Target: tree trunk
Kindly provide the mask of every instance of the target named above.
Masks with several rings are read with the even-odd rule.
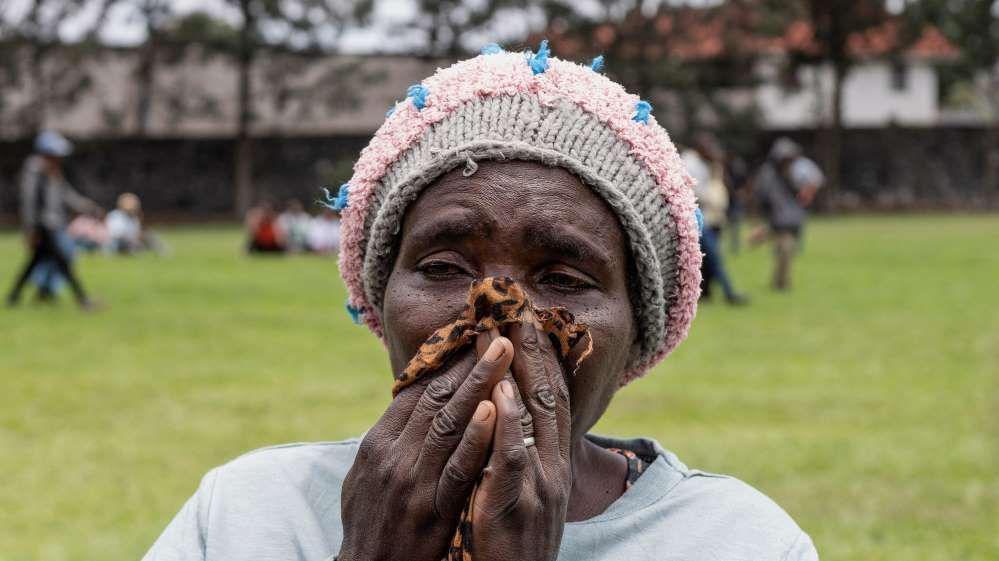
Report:
[[[825,169],[826,181],[824,199],[835,201],[839,194],[841,179],[841,164],[842,138],[844,126],[843,103],[843,85],[848,69],[843,65],[833,63],[833,79],[830,106],[830,117],[825,124],[825,132],[823,164]]]
[[[45,71],[45,63],[48,47],[43,45],[35,45],[33,48],[29,73],[32,81],[31,90],[35,92],[35,99],[30,103],[27,118],[27,128],[30,135],[35,136],[45,128],[48,109],[49,94]]]
[[[240,30],[238,88],[238,119],[234,150],[235,210],[240,217],[244,216],[254,201],[255,197],[252,174],[252,141],[250,137],[250,127],[252,119],[251,99],[252,100],[251,76],[253,57],[253,45],[254,21],[249,0],[241,0],[243,19],[243,26]]]
[[[999,205],[999,65],[991,77],[988,97],[992,102],[990,118],[987,125],[984,150],[985,154],[982,187],[982,192],[986,201]]]
[[[137,98],[135,120],[136,134],[141,137],[145,136],[148,131],[150,114],[153,101],[156,58],[158,47],[154,31],[150,28],[147,42],[142,51],[138,73],[138,94]]]

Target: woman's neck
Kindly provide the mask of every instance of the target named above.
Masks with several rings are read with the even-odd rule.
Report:
[[[624,493],[627,474],[627,461],[621,456],[605,449],[583,437],[572,444],[571,455],[573,482],[566,514],[566,522],[573,522],[589,519],[603,512],[619,497]]]

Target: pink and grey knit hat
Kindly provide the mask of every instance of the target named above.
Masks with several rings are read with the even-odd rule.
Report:
[[[686,336],[695,313],[699,292],[701,257],[691,180],[666,131],[655,121],[649,105],[597,71],[597,63],[588,67],[550,57],[545,41],[537,54],[505,52],[491,45],[481,55],[446,68],[409,89],[407,99],[396,104],[354,166],[354,175],[329,202],[343,212],[340,268],[349,293],[348,311],[382,338],[381,316],[385,286],[392,266],[392,250],[407,208],[429,184],[446,172],[463,166],[465,175],[473,175],[480,160],[528,160],[568,169],[601,196],[616,214],[628,238],[636,269],[633,300],[640,336],[633,346],[628,371],[621,373],[621,386],[640,376],[671,352]]]

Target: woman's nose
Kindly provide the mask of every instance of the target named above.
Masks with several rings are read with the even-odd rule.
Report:
[[[518,270],[512,267],[492,267],[487,269],[484,278],[495,278],[499,279],[508,278],[512,279],[520,288],[535,307],[545,307],[555,305],[546,301],[546,297],[538,288],[531,278],[528,272]]]

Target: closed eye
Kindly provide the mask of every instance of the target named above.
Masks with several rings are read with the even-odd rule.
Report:
[[[460,265],[449,261],[438,259],[428,259],[417,265],[416,270],[425,276],[432,279],[440,280],[469,275],[468,271]]]
[[[549,286],[555,290],[566,293],[575,293],[597,288],[596,284],[587,279],[582,274],[573,274],[562,271],[548,271],[542,275],[538,282],[543,285]]]

